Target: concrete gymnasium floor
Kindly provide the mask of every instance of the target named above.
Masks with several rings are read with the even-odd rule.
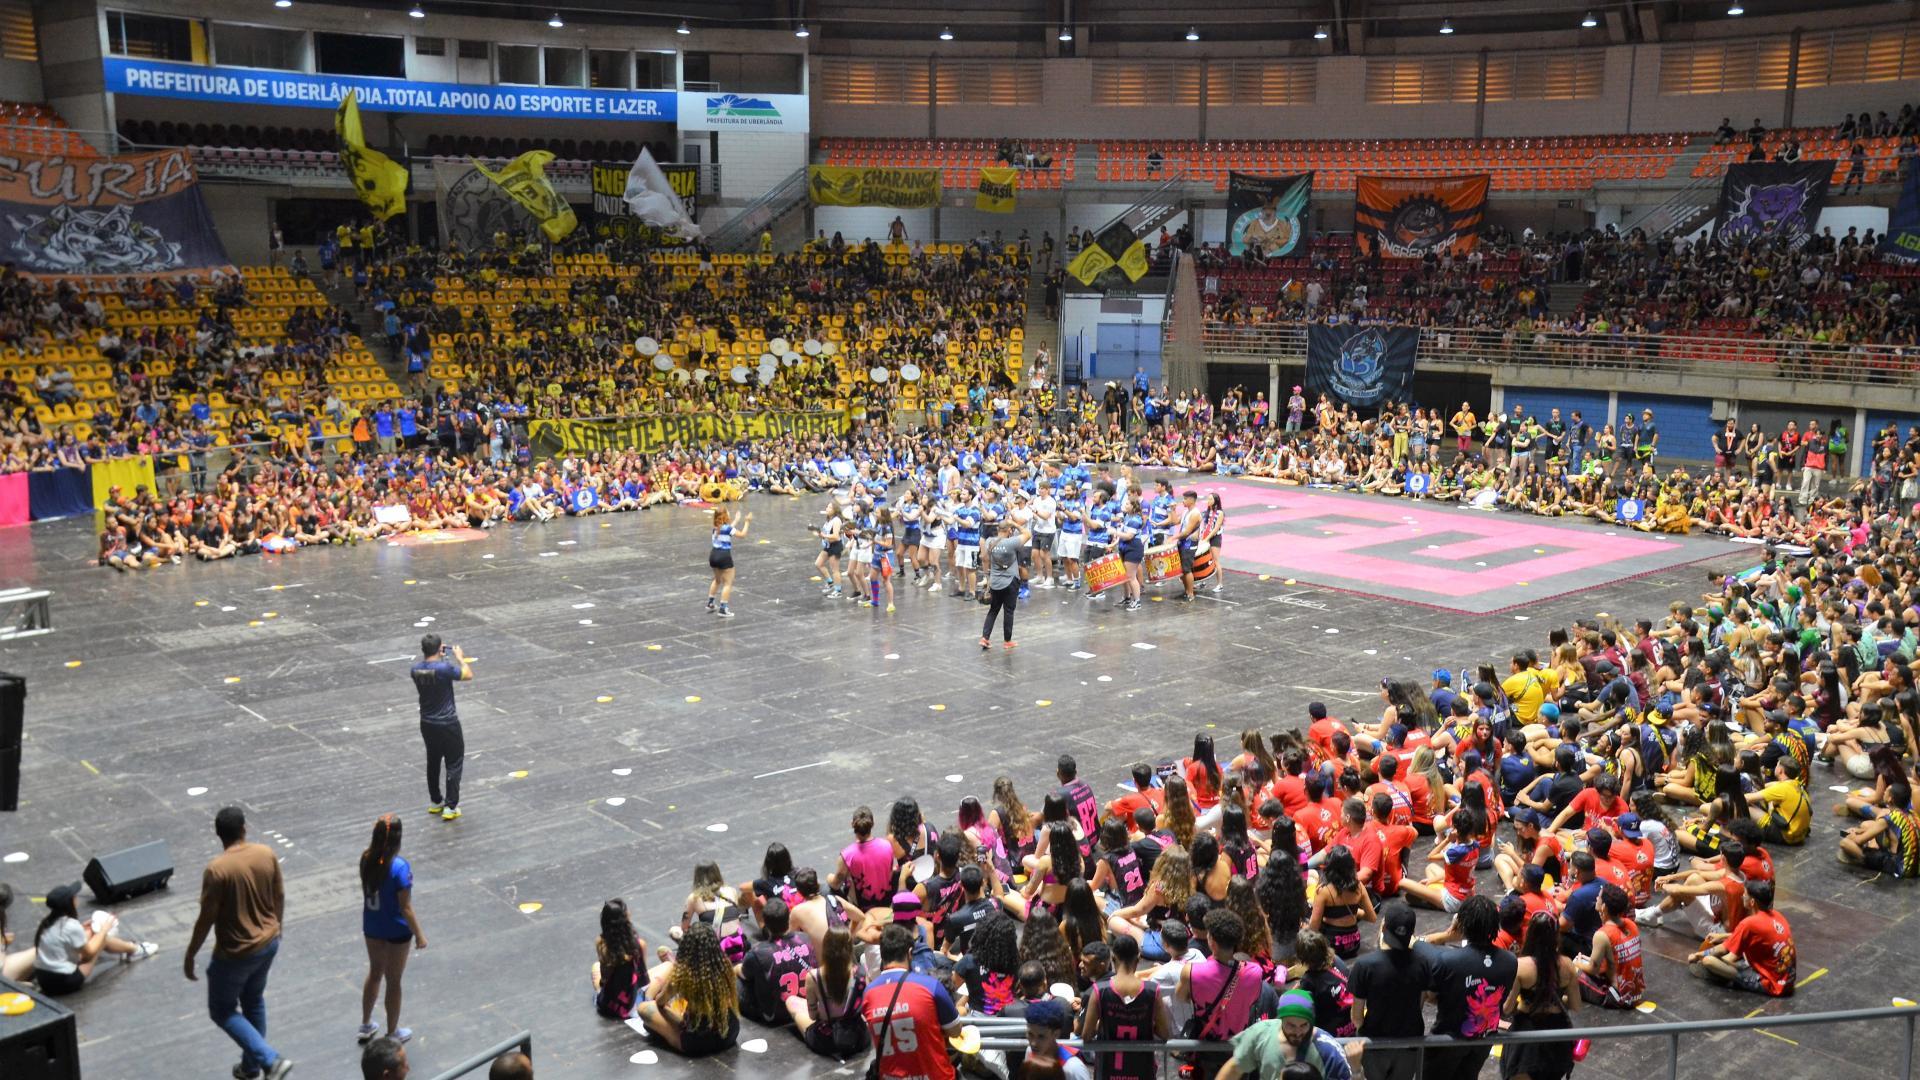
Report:
[[[1670,567],[1488,616],[1235,573],[1223,597],[1122,613],[1062,591],[1040,592],[1020,611],[1016,652],[978,650],[979,606],[903,589],[893,617],[821,599],[808,577],[818,503],[756,498],[752,536],[740,545],[739,619],[703,615],[707,522],[682,508],[503,529],[472,543],[318,551],[156,571],[134,580],[89,565],[93,544],[82,521],[0,531],[0,584],[52,587],[58,634],[0,646],[0,667],[29,678],[23,808],[0,818],[0,852],[30,856],[0,871],[22,894],[12,926],[29,935],[42,909],[25,899],[78,876],[88,856],[164,837],[178,866],[172,889],[123,906],[126,932],[162,944],[160,956],[130,968],[107,964],[74,1002],[88,1077],[225,1076],[238,1054],[204,1016],[203,984],[186,984],[179,970],[217,807],[236,802],[285,860],[290,918],[269,994],[272,1040],[309,1078],[356,1076],[353,1031],[364,964],[355,863],[378,813],[403,812],[429,950],[414,957],[405,980],[415,1075],[428,1075],[520,1027],[532,1029],[541,1076],[818,1075],[834,1069],[784,1032],[744,1028],[768,1047],[691,1065],[663,1053],[659,1066],[629,1065],[642,1040],[591,1012],[586,978],[602,900],[626,897],[648,942],[664,942],[698,858],[717,858],[731,881],[750,878],[768,841],[783,840],[802,863],[830,867],[853,807],[913,793],[938,823],[1004,772],[1036,806],[1060,751],[1073,752],[1098,791],[1111,791],[1132,760],[1178,756],[1202,727],[1229,744],[1241,728],[1300,724],[1311,699],[1351,716],[1375,715],[1377,678],[1502,658],[1578,615],[1656,616],[1702,587],[1702,567]],[[1784,910],[1798,931],[1802,992],[1787,1002],[1760,1001],[1688,979],[1678,964],[1694,943],[1670,931],[1648,934],[1651,1017],[1581,1014],[1586,1021],[1619,1024],[1873,1006],[1916,994],[1913,892],[1846,873],[1831,860],[1838,828],[1823,772],[1813,842],[1777,852]],[[1885,1077],[1900,1058],[1898,1031],[1887,1027],[1729,1034],[1691,1040],[1683,1074]],[[427,819],[410,663],[424,619],[476,659],[477,680],[458,689],[470,755],[461,822]],[[1663,1044],[1600,1044],[1578,1075],[1635,1079],[1662,1067]],[[1751,551],[1706,561],[1717,572],[1751,565]]]

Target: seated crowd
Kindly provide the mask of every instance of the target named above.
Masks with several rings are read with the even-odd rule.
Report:
[[[878,1075],[951,1077],[962,1058],[1013,1077],[1127,1074],[1128,1054],[1076,1052],[1064,1039],[1147,1041],[1177,1035],[1232,1042],[1232,1055],[1201,1055],[1194,1076],[1284,1075],[1345,1080],[1359,1060],[1370,1077],[1412,1075],[1406,1053],[1367,1048],[1367,1040],[1565,1029],[1581,1005],[1630,1011],[1677,970],[1761,997],[1791,997],[1800,968],[1794,928],[1776,906],[1775,852],[1814,841],[1815,775],[1835,770],[1873,783],[1832,804],[1848,827],[1823,838],[1840,860],[1898,882],[1920,877],[1920,821],[1911,805],[1920,703],[1912,681],[1920,603],[1915,520],[1880,511],[1859,542],[1778,558],[1631,626],[1603,616],[1547,632],[1543,650],[1518,648],[1507,665],[1380,680],[1379,715],[1339,717],[1316,701],[1298,723],[1243,731],[1231,757],[1203,730],[1185,759],[1134,764],[1126,777],[1087,777],[1063,754],[1036,812],[1006,776],[942,814],[903,794],[881,814],[859,806],[845,848],[805,854],[773,842],[751,880],[730,880],[713,861],[698,864],[684,908],[666,916],[676,946],[649,951],[623,901],[606,903],[593,973],[596,1007],[689,1056],[735,1046],[741,1018],[792,1029],[815,1052],[846,1061],[879,1047]],[[1556,1080],[1573,1069],[1571,1041],[1506,1046],[1501,1075]],[[1426,1075],[1477,1077],[1488,1047],[1430,1049]],[[1669,967],[1650,959],[1644,936],[1662,929],[1696,944]],[[988,1037],[1025,1038],[1026,1054],[984,1051],[965,1025]],[[1438,929],[1417,933],[1415,908],[1451,915]],[[1095,786],[1119,780],[1122,794],[1103,802]]]
[[[1229,257],[1218,248],[1198,252],[1208,318],[1225,327],[1336,319],[1501,332],[1506,345],[1542,345],[1566,339],[1632,341],[1647,335],[1672,334],[1779,339],[1817,345],[1913,346],[1920,341],[1920,292],[1912,288],[1913,271],[1902,262],[1882,257],[1878,235],[1849,228],[1842,237],[1825,228],[1801,246],[1764,242],[1731,246],[1669,238],[1651,240],[1638,230],[1609,228],[1521,237],[1494,227],[1466,255],[1431,254],[1422,259],[1369,259],[1356,253],[1349,238],[1318,237],[1307,251],[1262,265],[1257,259]],[[1549,306],[1554,289],[1579,291],[1578,305],[1558,314]]]

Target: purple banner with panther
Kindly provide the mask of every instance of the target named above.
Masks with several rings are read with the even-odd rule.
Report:
[[[1736,164],[1728,167],[1715,219],[1715,242],[1722,247],[1746,247],[1756,243],[1777,244],[1796,251],[1813,235],[1826,199],[1834,168],[1833,160]]]
[[[231,266],[198,187],[197,172],[186,149],[120,157],[79,157],[0,151],[0,261],[11,262],[23,273],[40,276],[69,277],[175,275]]]

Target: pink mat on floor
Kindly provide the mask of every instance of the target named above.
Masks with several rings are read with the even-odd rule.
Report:
[[[1515,513],[1477,511],[1444,504],[1221,479],[1194,485],[1219,494],[1228,513],[1223,552],[1229,569],[1286,576],[1321,585],[1471,613],[1488,613],[1737,550],[1723,541],[1697,537],[1658,537],[1589,521],[1544,519]]]

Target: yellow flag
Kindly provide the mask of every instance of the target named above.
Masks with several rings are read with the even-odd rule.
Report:
[[[1123,254],[1118,261],[1118,265],[1131,281],[1137,282],[1149,272],[1150,265],[1144,240],[1136,240]]]
[[[474,167],[495,183],[537,220],[543,233],[552,241],[558,243],[573,231],[577,223],[573,209],[555,190],[544,172],[544,166],[555,158],[550,151],[536,150],[522,154],[496,173],[475,160]]]
[[[1111,256],[1097,244],[1089,243],[1087,247],[1067,265],[1067,272],[1086,285],[1091,285],[1097,277],[1115,264]]]
[[[976,191],[976,210],[1000,213],[1010,213],[1015,209],[1018,189],[1018,170],[1011,167],[987,167],[981,169]]]
[[[380,152],[366,147],[357,101],[357,91],[350,90],[336,109],[336,130],[340,157],[361,199],[370,209],[377,220],[385,221],[406,210],[405,195],[409,178],[409,170]]]

